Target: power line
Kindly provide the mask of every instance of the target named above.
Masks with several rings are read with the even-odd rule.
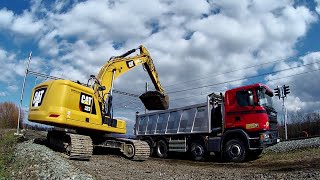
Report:
[[[271,72],[260,74],[253,76],[242,78],[226,81],[213,84],[206,85],[202,86],[194,87],[195,88],[184,89],[176,91],[169,92],[166,94],[171,94],[181,92],[183,92],[196,89],[204,88],[218,85],[223,84],[230,83],[242,80],[246,80],[247,79],[259,77],[268,75],[281,72],[294,69],[310,65],[315,64],[320,62],[314,62],[312,63],[306,64],[294,67],[284,69]]]
[[[172,94],[174,93],[187,91],[201,88],[210,87],[223,84],[249,79],[258,77],[272,74],[280,72],[294,69],[310,65],[315,64],[320,62],[314,62],[312,63],[306,64],[294,67],[284,69],[267,73],[265,73],[249,77],[236,79],[234,80],[227,81],[213,84],[197,87],[186,89],[170,92],[166,93],[168,94]],[[31,71],[29,71],[30,74],[42,77],[44,77],[52,79],[62,79],[62,78],[51,76],[37,72]],[[116,93],[122,95],[124,95],[137,98],[139,95],[134,94],[122,91],[116,90],[113,91]],[[265,81],[267,82],[272,81],[284,78],[286,78],[302,74],[310,73],[311,72],[318,71],[319,69],[316,70],[302,73],[295,74],[288,76],[282,77],[275,79]],[[223,74],[229,73],[233,72],[249,68],[256,67],[254,66],[250,66],[252,67],[248,67],[224,73],[220,73]],[[278,61],[274,61],[265,63],[262,64],[268,64],[274,62],[280,61],[281,60],[276,60]],[[186,98],[176,98],[171,100],[177,100],[184,99]],[[196,95],[198,96],[202,95],[201,93],[200,95]],[[195,80],[190,80],[193,81]]]
[[[37,76],[43,77],[56,80],[62,79],[62,78],[54,76],[52,76],[45,74],[29,70],[28,72],[32,75]],[[134,97],[139,97],[139,95],[134,94],[122,91],[121,91],[114,89],[113,92],[118,94]]]
[[[48,75],[33,71],[30,70],[29,73],[32,75],[43,77],[51,79],[56,79],[54,80],[63,79],[58,77]]]
[[[187,83],[197,81],[204,79],[206,79],[216,76],[218,76],[231,73],[238,71],[239,71],[252,68],[262,66],[264,66],[268,64],[272,64],[278,62],[288,60],[286,59],[280,59],[278,60],[273,61],[262,63],[263,64],[258,64],[251,66],[249,66],[242,68],[234,70],[221,73],[214,74],[209,76],[201,77],[197,79],[190,80],[179,83],[177,83],[169,85],[163,86],[165,87],[169,87],[178,85]],[[308,54],[306,53],[304,54],[299,55],[297,56],[302,56]]]
[[[124,105],[130,101],[130,102],[135,101],[135,103],[139,103],[140,102],[138,98],[134,98],[130,100],[126,99],[125,101],[118,102],[113,104],[115,105],[113,106],[120,106]]]
[[[315,69],[315,70],[304,72],[290,75],[277,78],[273,79],[266,80],[263,82],[268,82],[277,80],[291,77],[301,75],[315,72],[320,70],[320,69]],[[198,95],[193,95],[185,97],[175,98],[177,99],[171,99],[177,101],[189,98],[190,97],[195,97],[204,95],[205,94],[200,94]],[[208,92],[211,93],[211,91]]]
[[[117,93],[123,95],[134,97],[136,97],[136,98],[140,96],[135,94],[134,94],[122,91],[117,90],[113,90],[114,93]]]
[[[312,73],[316,71],[319,71],[320,69],[315,69],[315,70],[304,72],[295,74],[282,77],[269,80],[264,81],[267,82],[278,80],[281,79],[295,76],[309,73]]]

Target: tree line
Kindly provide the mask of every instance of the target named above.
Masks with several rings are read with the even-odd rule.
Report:
[[[295,112],[291,112],[289,117],[288,117],[290,122],[287,126],[288,134],[288,139],[290,139],[302,137],[306,137],[319,136],[320,134],[320,113],[315,112],[311,113]],[[285,137],[284,125],[283,124],[279,126],[279,129],[280,137],[284,139]]]

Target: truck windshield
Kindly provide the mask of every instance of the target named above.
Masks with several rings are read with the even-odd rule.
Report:
[[[261,106],[273,108],[273,106],[272,97],[270,96],[266,93],[266,89],[262,88],[264,89],[258,89],[257,92],[259,103]]]

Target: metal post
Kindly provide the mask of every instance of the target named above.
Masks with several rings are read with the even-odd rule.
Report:
[[[20,127],[20,123],[21,109],[23,97],[26,80],[26,77],[29,71],[29,67],[32,56],[32,52],[30,52],[26,68],[24,76],[24,80],[23,82],[21,94],[19,108],[18,118],[17,123],[18,121],[17,126],[17,132],[13,135],[21,135],[19,131]]]
[[[288,139],[287,130],[287,111],[285,107],[284,97],[282,97],[283,103],[283,108],[284,122],[285,136],[286,141]]]

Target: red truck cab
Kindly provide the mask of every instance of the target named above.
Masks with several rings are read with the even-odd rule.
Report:
[[[268,87],[262,84],[258,83],[256,84],[250,85],[237,88],[226,91],[225,96],[224,109],[225,107],[224,116],[224,123],[223,127],[225,132],[233,130],[243,130],[248,135],[249,145],[249,149],[257,149],[265,147],[276,144],[279,140],[277,125],[277,113],[273,107],[272,98],[274,93]]]

